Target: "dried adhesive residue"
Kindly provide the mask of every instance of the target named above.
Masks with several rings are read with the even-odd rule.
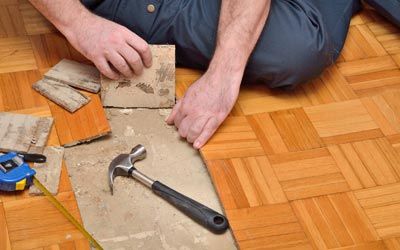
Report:
[[[159,63],[161,64],[160,68],[156,70],[157,78],[159,82],[163,82],[167,80],[169,81],[173,81],[174,80],[175,70],[175,65],[171,63],[167,64],[163,63]]]
[[[160,89],[158,92],[159,96],[165,96],[169,94],[169,89]]]
[[[116,89],[121,88],[130,87],[131,85],[131,84],[130,80],[124,79],[120,81],[118,81],[118,85],[117,85]]]
[[[148,84],[142,82],[135,85],[135,86],[140,89],[144,92],[150,94],[154,94],[154,90],[153,87]]]

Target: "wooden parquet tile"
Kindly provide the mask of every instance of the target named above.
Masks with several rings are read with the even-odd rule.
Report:
[[[230,115],[201,152],[231,225],[233,233],[240,249],[335,249],[358,250],[381,249],[400,250],[400,39],[400,30],[370,9],[366,9],[353,17],[346,44],[337,62],[315,79],[293,91],[271,90],[261,85],[243,85],[237,102]],[[72,116],[31,90],[30,86],[63,57],[88,63],[26,0],[2,0],[0,4],[0,111],[16,111],[41,115],[52,115],[56,121],[49,144],[70,144],[79,139],[109,131],[109,126],[99,106],[101,100],[92,95],[93,103]],[[0,249],[88,249],[87,242],[61,217],[57,215],[43,198],[31,198],[23,193],[18,195],[0,195]],[[202,75],[199,71],[181,68],[176,70],[177,98],[182,97],[186,89]],[[63,166],[59,198],[79,217],[65,166]],[[32,216],[27,217],[26,210],[32,211]]]

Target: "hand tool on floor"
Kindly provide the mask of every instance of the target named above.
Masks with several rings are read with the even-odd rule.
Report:
[[[134,166],[134,162],[142,160],[146,157],[146,149],[141,145],[137,145],[131,150],[130,154],[120,154],[109,164],[109,184],[112,195],[113,193],[113,186],[115,177],[119,176],[132,177],[147,187],[152,189],[153,192],[171,204],[179,210],[206,228],[215,233],[224,233],[228,227],[227,219],[222,215],[215,211],[174,190],[158,181],[155,181],[138,171]]]
[[[46,187],[41,184],[39,180],[34,177],[36,173],[24,160],[33,162],[42,163],[46,161],[45,155],[10,152],[5,154],[0,153],[0,191],[12,191],[23,190],[33,184],[37,187],[64,216],[89,240],[92,245],[98,249],[104,249],[99,244],[75,218],[74,216],[70,214],[66,208],[49,192]]]

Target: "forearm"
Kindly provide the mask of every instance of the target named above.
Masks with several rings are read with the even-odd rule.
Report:
[[[268,16],[270,8],[271,0],[222,0],[215,53],[210,63],[209,71],[216,72],[222,72],[228,74],[234,73],[243,74],[246,65],[249,57],[255,46],[262,31]]]
[[[81,4],[79,0],[29,0],[47,19],[55,25],[57,29],[65,35],[72,30],[78,25],[82,25],[87,19],[93,15]]]

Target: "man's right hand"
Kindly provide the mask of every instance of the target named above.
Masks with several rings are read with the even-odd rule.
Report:
[[[141,74],[143,70],[143,66],[150,67],[152,63],[152,55],[148,44],[141,38],[126,28],[116,23],[90,13],[63,32],[71,43],[77,50],[94,63],[101,73],[112,79],[117,79],[121,77],[131,78],[132,76]]]

